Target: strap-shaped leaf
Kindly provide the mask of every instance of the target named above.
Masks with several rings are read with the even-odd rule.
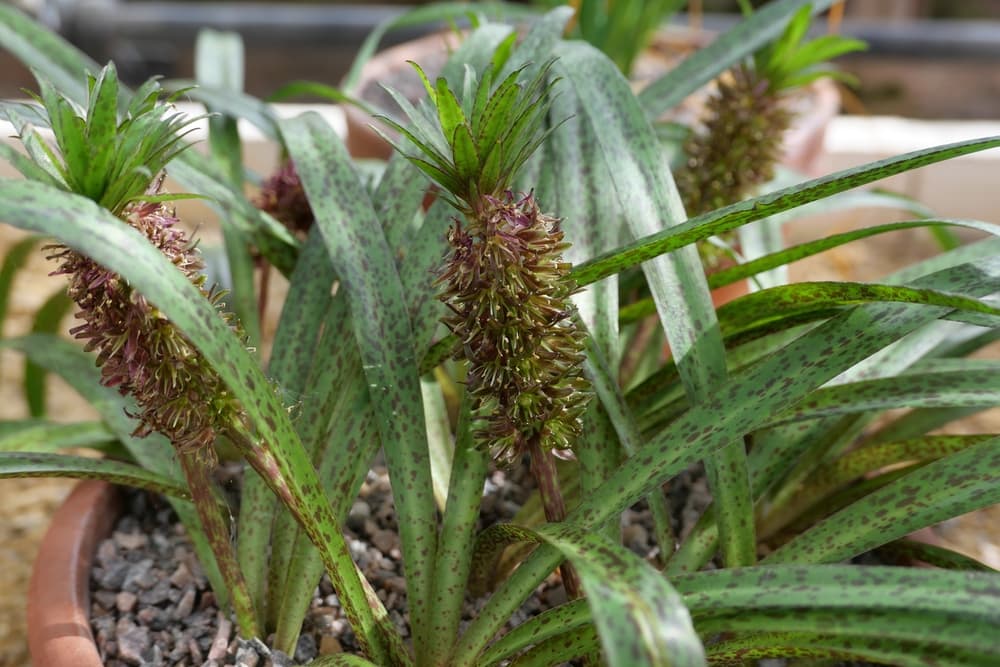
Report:
[[[937,229],[954,226],[965,227],[986,232],[1000,237],[1000,226],[973,220],[943,219],[926,219],[877,225],[828,236],[784,249],[774,253],[712,273],[708,278],[709,286],[714,289],[793,262],[854,241],[894,231],[924,227]]]
[[[191,496],[186,486],[142,467],[136,465],[111,460],[62,454],[14,452],[0,452],[0,478],[23,477],[63,477],[81,479],[100,479],[111,483],[131,486],[183,500],[191,500]]]
[[[252,257],[246,233],[235,225],[223,225],[223,236],[228,264],[229,310],[239,318],[250,347],[261,343],[261,328],[254,273],[256,260]],[[244,82],[244,49],[241,37],[235,33],[204,29],[199,32],[195,47],[195,75],[198,83],[214,86],[235,97],[242,94]],[[218,165],[234,191],[242,192],[244,183],[243,150],[238,124],[239,117],[206,104],[206,108],[211,114],[208,121],[211,156]]]
[[[722,306],[718,313],[720,323],[728,335],[734,335],[751,330],[773,320],[781,318],[793,318],[802,323],[810,314],[821,315],[831,310],[860,303],[874,301],[913,303],[945,307],[989,315],[976,323],[999,324],[1000,310],[978,300],[928,289],[897,285],[885,285],[844,282],[802,282],[770,288],[749,294]]]
[[[339,584],[347,607],[369,617],[355,620],[370,633],[376,624],[353,566],[341,530],[329,512],[328,502],[321,492],[313,465],[303,450],[282,403],[259,368],[216,309],[182,273],[140,233],[86,199],[31,182],[0,180],[0,218],[14,225],[57,237],[60,241],[126,278],[131,285],[158,307],[195,346],[244,406],[257,448],[244,452],[253,464],[270,467],[268,481],[288,493],[285,499],[300,516],[316,511],[327,520],[313,522],[308,526],[316,543],[325,549],[332,576],[345,577]],[[74,225],[62,224],[71,219]]]
[[[706,571],[677,576],[672,579],[675,588],[682,595],[695,621],[721,613],[726,614],[736,610],[800,608],[907,610],[925,610],[993,621],[1000,620],[1000,599],[993,594],[996,578],[992,574],[947,572],[940,570],[844,565],[763,565],[754,567]]]
[[[32,159],[19,152],[11,145],[6,142],[0,145],[0,157],[4,160],[25,177],[37,181],[42,182],[55,187],[62,187],[60,180],[47,170],[41,167]]]
[[[854,556],[935,523],[1000,502],[1000,486],[996,482],[996,471],[1000,469],[1000,437],[969,447],[961,451],[923,466],[852,504],[784,545],[766,558],[769,563],[816,562],[833,562]]]
[[[297,442],[286,412],[252,359],[217,311],[170,261],[158,251],[138,232],[86,199],[33,182],[0,180],[0,219],[16,226],[56,237],[62,242],[125,277],[141,293],[155,303],[204,355],[243,404],[251,421],[259,431],[262,439],[276,444]],[[63,223],[72,219],[73,225]]]
[[[930,164],[1000,146],[1000,137],[990,137],[940,146],[892,157],[841,171],[722,208],[696,217],[685,222],[644,237],[574,268],[572,276],[578,284],[584,285],[642,263],[654,257],[716,234],[734,229],[744,224],[900,173]]]
[[[512,656],[530,646],[535,645],[568,632],[591,625],[591,611],[584,599],[579,599],[542,612],[517,626],[494,643],[484,652],[480,659],[481,666],[487,667]]]
[[[778,415],[768,422],[768,426],[777,426],[792,421],[842,414],[909,407],[988,407],[1000,405],[1000,370],[992,364],[985,365],[972,362],[960,370],[919,373],[905,373],[897,376],[835,385],[818,390],[810,395],[808,400]]]
[[[73,302],[63,290],[58,290],[47,298],[36,312],[32,323],[31,334],[53,334],[57,333],[65,316],[69,313],[74,306]],[[28,358],[25,362],[23,384],[25,397],[31,417],[43,417],[46,413],[46,398],[47,376],[46,370],[34,363]]]
[[[564,664],[575,658],[585,662],[597,662],[601,647],[600,637],[593,626],[586,626],[578,629],[565,632],[555,637],[550,638],[534,646],[511,662],[511,667],[543,667]]]
[[[96,75],[100,69],[96,62],[71,45],[57,34],[34,21],[12,4],[0,4],[0,46],[13,54],[29,67],[40,72],[65,94],[70,94],[75,99],[84,100],[87,88],[83,75],[88,72]]]
[[[438,298],[439,286],[436,281],[444,259],[449,251],[446,231],[453,219],[454,208],[443,200],[437,200],[425,215],[419,229],[411,228],[398,247],[397,254],[402,256],[397,262],[401,280],[407,295],[408,307],[413,329],[415,351],[424,352],[430,345],[446,307]]]
[[[275,336],[268,371],[280,389],[288,394],[291,402],[306,394],[307,377],[313,364],[318,335],[330,305],[330,290],[335,278],[326,253],[321,246],[318,230],[312,229],[290,279],[289,290]],[[272,534],[276,514],[282,517],[279,521],[288,521],[289,517],[279,509],[279,503],[267,487],[266,482],[255,474],[248,474],[244,480],[239,519],[238,555],[252,595],[257,599],[257,607],[272,618],[275,610],[263,604],[268,563],[287,565],[287,552],[293,546],[285,541],[273,541]],[[310,448],[314,439],[303,432],[304,427],[322,428],[320,423],[297,419],[295,425],[305,447]],[[275,599],[287,587],[271,586],[267,592]],[[309,405],[324,403],[317,396]],[[282,574],[287,574],[287,568],[282,568]],[[268,558],[268,544],[272,550]]]
[[[34,363],[59,376],[93,406],[103,421],[136,462],[143,468],[180,484],[181,472],[169,443],[160,434],[152,434],[141,440],[130,436],[137,424],[129,415],[135,412],[133,402],[119,394],[115,389],[101,386],[99,372],[92,357],[77,346],[57,336],[49,334],[34,334],[24,337],[0,341],[0,348],[19,350]],[[201,532],[194,508],[189,502],[171,498],[171,503],[191,537],[197,554],[215,591],[224,597],[226,593],[212,552],[205,537]]]
[[[10,246],[0,266],[0,322],[7,322],[8,307],[18,274],[23,270],[36,248],[43,240],[40,236],[28,236],[18,241]]]
[[[754,431],[778,409],[784,409],[849,368],[939,316],[943,309],[905,304],[881,303],[862,305],[829,320],[747,368],[732,374],[707,402],[689,409],[611,474],[600,491],[587,495],[569,518],[589,527],[598,525],[692,463],[741,434]],[[543,547],[521,565],[490,600],[459,642],[456,656],[472,650],[475,644],[488,641],[495,630],[517,607],[524,596],[558,563],[558,554]],[[990,257],[969,265],[961,265],[927,277],[921,285],[958,292],[994,289],[1000,274],[1000,259]],[[837,340],[849,340],[852,344],[835,346],[825,355],[815,354]]]
[[[474,446],[470,415],[470,402],[467,396],[461,405],[454,448],[454,455],[446,492],[447,503],[442,512],[442,534],[448,537],[440,543],[433,591],[435,614],[431,626],[437,637],[450,639],[458,635],[464,596],[455,593],[465,590],[473,560],[473,545],[478,518],[484,479],[488,473],[489,461],[487,454]]]
[[[911,665],[923,656],[966,654],[979,658],[966,664],[991,664],[986,657],[995,662],[1000,651],[990,632],[1000,620],[1000,599],[995,595],[996,577],[993,573],[953,572],[927,569],[827,565],[819,566],[771,566],[702,572],[673,578],[676,589],[682,593],[699,629],[711,634],[721,626],[774,632],[813,629],[827,638],[817,645],[840,649],[847,655],[860,655],[850,649],[863,647],[862,637],[880,636],[886,643],[883,648],[908,656]],[[782,643],[778,637],[761,636],[758,646],[781,649]]]
[[[903,667],[924,667],[929,664],[945,667],[992,667],[996,662],[995,656],[985,655],[945,646],[929,641],[907,641],[877,636],[873,637],[852,636],[843,638],[825,633],[790,632],[786,633],[753,633],[720,642],[709,649],[708,654],[711,660],[722,664],[787,657],[828,662],[860,661]]]
[[[127,415],[135,412],[134,402],[120,395],[115,389],[102,386],[100,382],[100,374],[92,356],[86,353],[78,346],[60,337],[50,334],[35,334],[27,336],[0,341],[0,348],[16,350],[22,353],[34,363],[63,379],[95,409],[102,420],[122,442],[135,461],[144,467],[157,473],[181,481],[181,473],[168,442],[161,435],[153,434],[141,440],[130,436],[138,423]]]
[[[607,662],[610,666],[641,665],[704,665],[703,648],[692,627],[690,617],[680,598],[668,582],[652,567],[630,551],[600,535],[590,532],[570,523],[548,524],[536,529],[505,525],[502,530],[519,539],[551,545],[570,561],[579,574]]]
[[[679,194],[669,176],[661,146],[619,71],[594,49],[569,42],[556,49],[560,59],[556,67],[583,102],[580,112],[592,127],[625,218],[634,237],[647,236],[681,221],[685,216]],[[687,393],[693,402],[702,401],[727,374],[724,347],[702,267],[694,247],[688,247],[644,263],[643,269]],[[735,438],[731,446],[719,451],[706,462],[713,494],[717,498],[724,529],[724,558],[728,564],[745,564],[754,562],[755,552],[749,482],[742,442]]]
[[[377,664],[366,659],[352,654],[342,653],[336,653],[319,656],[309,664],[318,667],[381,667]]]
[[[0,452],[49,452],[72,447],[85,447],[97,449],[108,448],[117,442],[116,435],[101,422],[55,423],[32,419],[0,423]]]
[[[418,656],[443,647],[428,646],[433,643],[426,627],[432,615],[429,605],[437,530],[429,461],[426,447],[424,418],[411,327],[402,286],[392,253],[368,195],[358,178],[339,137],[319,115],[307,114],[281,123],[282,134],[298,170],[330,256],[350,305],[352,326],[369,385],[379,431],[394,484],[401,540],[406,560],[408,594]]]
[[[882,558],[888,558],[890,563],[895,559],[901,559],[908,562],[919,561],[940,568],[958,570],[992,572],[996,573],[1000,571],[963,554],[943,547],[909,539],[902,539],[879,547],[875,552]]]
[[[820,484],[841,484],[902,461],[928,461],[943,457],[977,443],[1000,436],[1000,434],[974,434],[970,435],[931,435],[902,441],[865,444],[820,468],[811,479]]]

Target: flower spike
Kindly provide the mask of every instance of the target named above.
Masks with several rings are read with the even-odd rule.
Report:
[[[571,448],[580,430],[580,419],[591,394],[582,375],[584,333],[577,326],[570,297],[575,290],[562,254],[567,247],[557,218],[544,214],[532,194],[516,195],[510,190],[516,173],[555,126],[546,128],[552,86],[550,61],[533,71],[526,64],[497,80],[509,53],[504,48],[481,76],[467,66],[461,97],[453,92],[443,77],[432,83],[416,64],[429,98],[417,109],[395,94],[411,121],[409,128],[387,119],[409,142],[394,142],[395,147],[444,189],[444,196],[463,214],[464,221],[456,219],[448,237],[452,251],[440,275],[443,301],[451,311],[443,320],[458,339],[453,355],[468,362],[467,386],[478,410],[477,440],[501,462],[512,463],[526,453]]]
[[[549,75],[554,60],[549,60],[526,82],[520,81],[529,69],[529,64],[518,68],[496,84],[502,63],[493,62],[480,77],[470,68],[466,68],[463,89],[471,93],[461,102],[442,76],[433,85],[418,64],[411,62],[423,81],[428,93],[428,100],[417,109],[392,89],[387,89],[411,120],[409,128],[385,116],[379,117],[408,140],[412,147],[381,133],[390,143],[447,192],[458,209],[471,212],[486,197],[499,197],[509,189],[517,172],[555,126],[541,132],[547,116],[549,94],[557,80],[550,80]]]

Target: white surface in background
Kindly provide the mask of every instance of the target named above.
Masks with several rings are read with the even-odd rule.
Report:
[[[919,120],[882,116],[841,116],[836,118],[828,129],[824,145],[825,151],[832,154],[867,154],[888,156],[922,149],[942,144],[1000,135],[1000,121],[971,121]],[[1000,161],[1000,152],[995,149],[971,155],[966,159],[980,159]]]

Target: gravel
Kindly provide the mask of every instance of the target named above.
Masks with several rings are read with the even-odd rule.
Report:
[[[316,589],[293,657],[270,649],[263,641],[238,638],[232,619],[220,611],[184,530],[166,501],[142,492],[129,491],[125,511],[111,537],[100,544],[91,578],[91,626],[106,667],[139,665],[157,667],[277,667],[307,663],[319,655],[359,651],[358,643],[341,611],[336,594],[325,575]],[[377,466],[370,472],[347,518],[345,535],[354,558],[379,595],[402,636],[408,639],[406,588],[390,485],[385,469]],[[510,520],[534,487],[524,468],[511,471],[494,471],[486,481],[482,509],[482,526]],[[641,502],[623,514],[623,537],[627,546],[644,557],[653,557],[657,551],[652,543],[650,511]],[[565,592],[557,579],[551,579],[515,613],[509,624],[512,628],[543,610],[566,601]],[[686,517],[708,501],[700,493],[675,505],[675,531],[683,532]],[[462,622],[463,626],[472,619],[485,600],[467,599]],[[684,484],[703,489],[701,470],[693,469],[683,476]],[[670,495],[680,495],[674,487]]]

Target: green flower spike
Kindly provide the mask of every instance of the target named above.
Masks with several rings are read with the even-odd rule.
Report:
[[[518,68],[494,85],[509,52],[509,42],[480,79],[467,66],[461,101],[441,77],[433,85],[416,64],[429,98],[418,110],[390,90],[411,120],[409,129],[386,118],[417,150],[395,146],[444,189],[444,195],[464,216],[465,225],[457,218],[448,236],[452,252],[439,278],[445,289],[440,297],[452,312],[443,320],[458,339],[453,355],[468,362],[467,387],[481,416],[476,435],[498,461],[513,462],[536,447],[544,451],[570,448],[580,430],[580,417],[590,396],[581,373],[583,334],[574,322],[570,296],[576,287],[568,278],[570,265],[561,259],[566,245],[558,220],[541,212],[532,194],[516,196],[509,190],[515,174],[552,129],[543,131],[552,84],[548,79],[552,61],[538,68],[527,82],[520,81],[530,72],[529,66]]]

